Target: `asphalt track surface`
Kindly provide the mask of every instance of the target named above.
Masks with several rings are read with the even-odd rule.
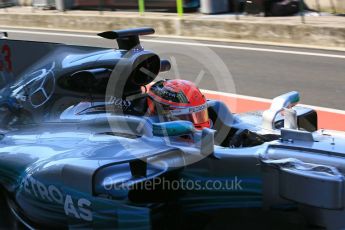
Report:
[[[172,38],[143,37],[142,42],[146,49],[150,49],[154,51],[173,62],[173,70],[169,73],[161,76],[165,78],[172,78],[178,75],[182,78],[196,81],[200,88],[211,90],[257,97],[269,99],[286,92],[295,90],[300,92],[302,97],[302,103],[305,104],[336,109],[345,110],[345,52],[316,49],[237,43],[206,41],[195,41]],[[13,29],[0,29],[0,31],[8,31],[10,39],[16,39],[63,43],[77,45],[107,47],[112,48],[117,46],[114,41],[102,39],[90,33]],[[217,74],[211,72],[213,67],[218,66],[220,61],[224,63],[230,74],[227,79],[217,79]],[[203,55],[209,53],[213,55],[205,61],[209,66],[202,65],[196,56],[205,59]],[[197,48],[201,53],[194,52]]]

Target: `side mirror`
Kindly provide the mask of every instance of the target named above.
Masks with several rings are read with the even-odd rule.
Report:
[[[8,38],[8,33],[6,32],[0,32],[0,39]]]
[[[275,128],[275,119],[278,113],[286,109],[290,109],[297,104],[300,100],[300,96],[298,92],[294,91],[287,93],[277,97],[273,99],[270,109],[264,111],[263,116],[263,128],[271,130]]]

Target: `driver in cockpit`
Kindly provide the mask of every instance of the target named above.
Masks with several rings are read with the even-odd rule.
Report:
[[[213,123],[209,116],[207,100],[196,85],[190,81],[178,79],[171,80],[162,80],[157,82],[151,86],[148,92],[147,105],[148,103],[148,111],[149,115],[156,115],[162,117],[166,121],[183,120],[192,122],[197,130],[201,130],[205,128],[213,128]],[[259,145],[271,139],[253,132],[247,129],[238,129],[229,139],[229,143],[225,144],[228,147],[246,147]]]
[[[171,80],[161,80],[152,85],[148,93],[148,111],[150,115],[159,115],[169,120],[184,120],[192,122],[196,129],[210,128],[212,127],[212,123],[209,117],[208,112],[207,100],[195,84],[189,81],[178,79]]]

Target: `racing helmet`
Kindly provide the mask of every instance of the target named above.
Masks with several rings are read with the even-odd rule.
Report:
[[[162,115],[171,119],[169,120],[184,120],[191,121],[194,125],[196,129],[210,128],[211,124],[208,113],[207,101],[204,95],[203,95],[195,84],[189,81],[177,79],[172,80],[161,80],[157,82],[151,86],[148,92],[148,109],[150,114]]]

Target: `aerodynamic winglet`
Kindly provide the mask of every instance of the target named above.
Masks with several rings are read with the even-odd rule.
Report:
[[[145,27],[143,28],[139,28],[120,30],[109,31],[103,32],[98,34],[98,36],[108,39],[115,40],[116,38],[119,48],[119,49],[130,50],[140,45],[139,35],[147,35],[155,33],[155,31],[153,28]]]
[[[146,27],[142,28],[140,28],[128,29],[120,30],[106,31],[98,34],[98,36],[108,39],[115,40],[113,39],[126,38],[136,36],[154,34],[155,32],[156,31],[152,28]]]

